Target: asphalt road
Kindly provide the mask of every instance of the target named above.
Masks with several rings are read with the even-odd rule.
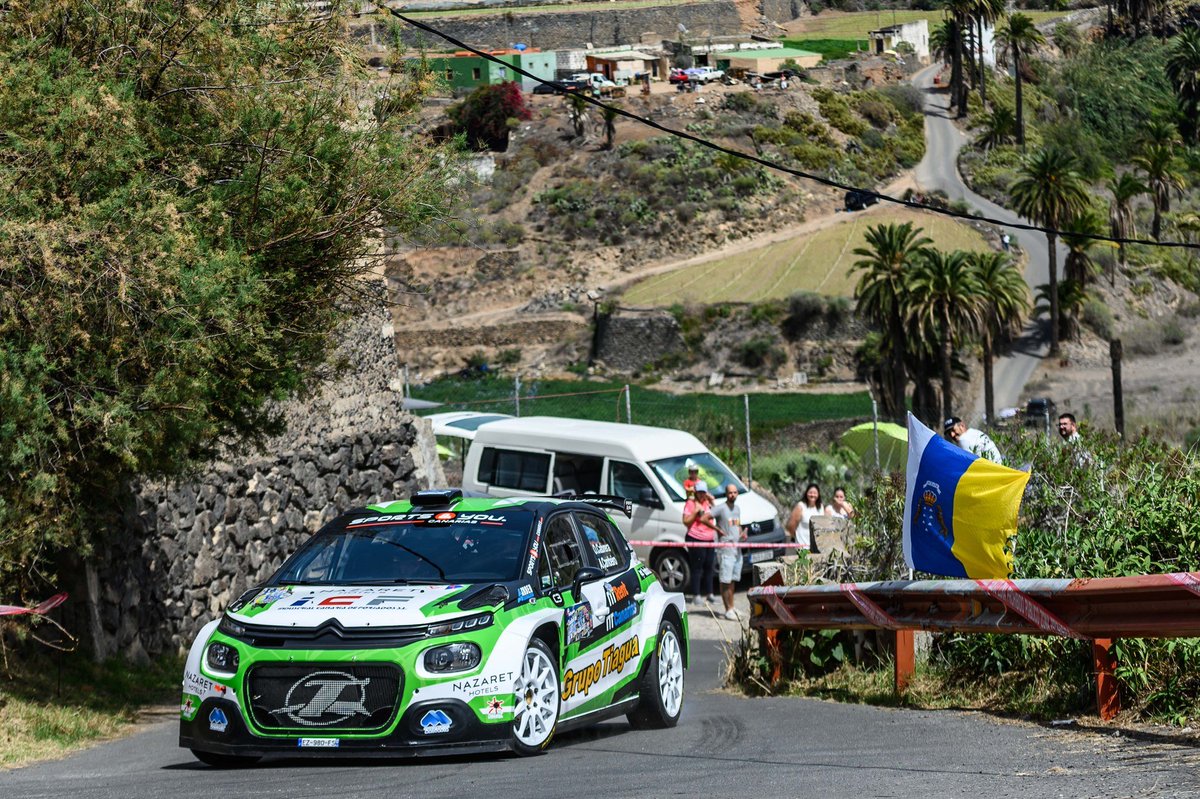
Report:
[[[690,796],[721,797],[1065,797],[1188,796],[1200,788],[1200,750],[1151,735],[1114,734],[1112,729],[1053,728],[998,720],[972,712],[896,710],[804,699],[740,697],[718,690],[719,643],[696,639],[694,664],[687,674],[686,705],[678,728],[638,733],[621,720],[557,738],[547,754],[529,759],[501,756],[433,760],[329,762],[272,761],[245,771],[220,771],[204,766],[176,746],[176,723],[153,723],[138,734],[56,761],[0,774],[0,797],[75,799],[275,797],[419,797],[584,796],[625,797]],[[712,635],[716,624],[697,624],[697,635]]]
[[[933,78],[941,66],[935,65],[915,74],[913,84],[926,91],[926,154],[914,171],[915,183],[923,190],[942,189],[952,200],[964,200],[987,217],[1010,222],[1028,222],[1024,218],[970,191],[962,180],[957,168],[958,155],[968,138],[952,123],[948,109],[948,92],[933,90]],[[996,361],[994,370],[995,409],[1023,405],[1025,385],[1048,350],[1049,340],[1048,318],[1032,319],[1014,344],[1011,354]],[[1033,294],[1037,285],[1049,282],[1049,249],[1044,233],[1009,230],[1013,242],[1028,254],[1025,276]],[[984,417],[984,400],[981,394],[973,410],[972,420],[979,421]],[[1060,244],[1056,247],[1060,273],[1066,257],[1066,248]]]

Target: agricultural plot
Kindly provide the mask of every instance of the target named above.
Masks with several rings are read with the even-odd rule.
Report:
[[[926,19],[931,30],[941,21],[944,13],[940,10],[898,10],[894,11],[837,13],[823,14],[804,20],[803,24],[790,26],[794,39],[813,37],[836,39],[865,39],[869,31],[893,24],[901,24]],[[1028,15],[1038,24],[1065,16],[1065,11],[1032,11],[1022,10],[1021,13]]]
[[[634,306],[669,306],[676,303],[753,302],[784,298],[803,290],[833,296],[851,296],[858,278],[847,274],[859,257],[852,251],[864,245],[867,227],[887,222],[900,223],[911,221],[942,250],[985,250],[989,247],[981,234],[969,226],[938,216],[907,209],[877,209],[872,212],[855,214],[844,222],[817,231],[650,277],[633,285],[622,297],[623,304]]]

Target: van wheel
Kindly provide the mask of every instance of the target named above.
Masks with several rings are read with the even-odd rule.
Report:
[[[660,583],[667,592],[684,592],[690,584],[691,575],[689,562],[685,550],[681,548],[662,549],[653,557],[652,568],[656,574]]]

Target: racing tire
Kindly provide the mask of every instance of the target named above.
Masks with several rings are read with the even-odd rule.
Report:
[[[683,703],[684,671],[681,639],[675,623],[665,618],[660,624],[657,643],[653,656],[642,674],[639,688],[640,700],[636,708],[626,716],[630,724],[634,729],[662,729],[676,726],[681,715]]]
[[[665,548],[653,557],[652,568],[664,590],[671,592],[679,592],[686,593],[690,590],[691,576],[690,564],[687,555],[687,550],[680,548]]]
[[[556,659],[547,645],[541,639],[535,638],[530,641],[523,658],[514,693],[514,717],[511,730],[511,744],[513,751],[522,756],[530,756],[542,753],[550,743],[557,725],[561,703],[560,679]]]
[[[245,756],[221,754],[192,749],[192,753],[199,761],[215,768],[230,769],[243,768],[255,765],[262,759],[258,756]]]

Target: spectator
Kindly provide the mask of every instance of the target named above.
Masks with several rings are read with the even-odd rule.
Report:
[[[1004,251],[1009,251],[1011,244],[1011,237],[1007,232],[1002,234],[1001,239],[1002,246]]]
[[[983,432],[974,428],[970,428],[958,417],[950,417],[944,421],[944,434],[946,439],[967,451],[998,464],[1003,463],[1001,454],[993,441]]]
[[[742,557],[741,549],[734,547],[717,549],[718,580],[725,610],[724,618],[737,621],[740,617],[734,606],[734,585],[741,573]],[[712,513],[718,532],[720,543],[735,543],[746,539],[746,534],[740,523],[740,512],[736,505],[738,494],[737,486],[731,483],[725,489],[726,502],[718,504],[713,508]]]
[[[789,538],[808,547],[812,551],[811,520],[813,516],[824,515],[819,486],[814,483],[807,486],[801,501],[797,503],[793,509],[785,526]]]
[[[705,481],[697,481],[694,485],[694,498],[687,500],[684,507],[683,522],[687,530],[685,541],[689,543],[713,543],[716,538],[716,529],[711,511],[713,503]],[[706,603],[715,604],[717,598],[712,594],[715,559],[715,550],[707,547],[688,548],[689,563],[691,572],[691,595],[686,599],[700,605]]]
[[[687,468],[688,476],[683,482],[685,493],[690,498],[694,492],[694,488],[699,479],[698,473],[699,467],[693,463],[689,463]]]
[[[851,520],[855,514],[855,510],[851,504],[846,500],[846,494],[844,487],[837,487],[834,491],[832,503],[826,506],[823,515]]]
[[[1095,458],[1092,454],[1084,445],[1080,436],[1076,419],[1072,413],[1061,413],[1058,418],[1058,431],[1064,443],[1072,452],[1072,459],[1076,466],[1081,468],[1093,465]]]

